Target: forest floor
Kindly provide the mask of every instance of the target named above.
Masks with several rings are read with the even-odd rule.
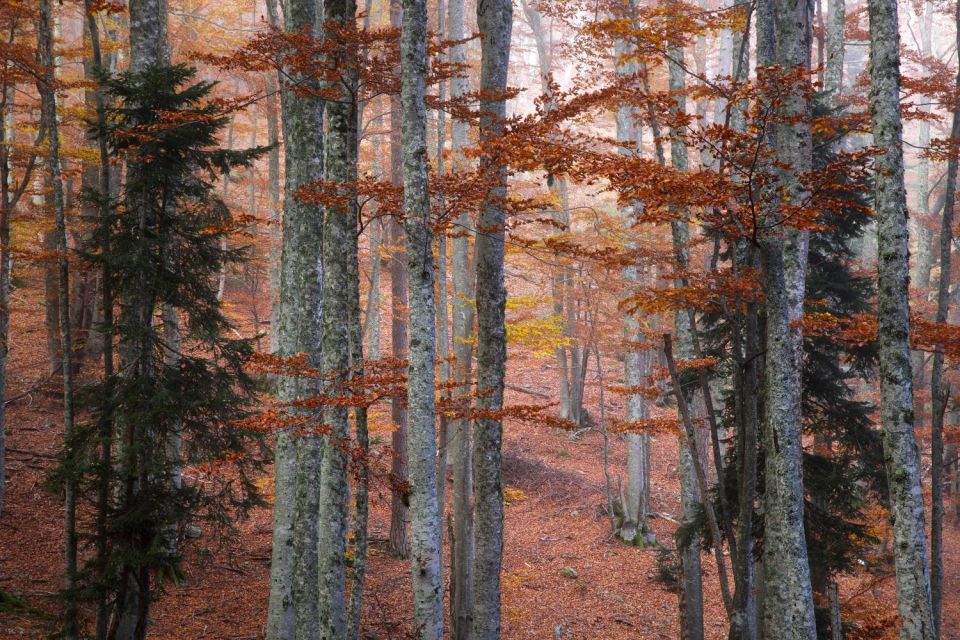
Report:
[[[503,579],[503,634],[504,638],[575,639],[678,638],[677,596],[658,580],[657,549],[630,547],[611,537],[605,497],[601,434],[595,428],[577,439],[547,426],[507,423],[504,436],[505,484],[511,491],[507,506]],[[43,288],[31,286],[14,295],[8,419],[7,501],[0,522],[0,591],[20,596],[20,604],[0,603],[0,638],[48,637],[55,628],[62,571],[62,500],[44,487],[45,478],[59,450],[62,436],[59,389],[36,384],[45,377],[46,348],[42,301],[29,293]],[[168,588],[154,609],[150,638],[166,640],[262,638],[266,614],[271,537],[271,510],[258,508],[237,525],[237,535],[222,546],[202,537],[186,550],[186,581]],[[385,546],[389,528],[389,489],[382,483],[372,487],[371,544],[364,612],[364,639],[398,640],[413,637],[408,562],[390,557]],[[861,634],[849,638],[892,638],[895,603],[892,578],[867,573],[839,578],[844,617],[862,622]],[[665,435],[653,438],[651,457],[653,530],[661,543],[672,547],[679,506],[676,439]],[[517,357],[510,360],[508,402],[531,403],[534,394],[555,395],[554,374],[543,359]],[[960,528],[950,526],[946,529],[944,640],[960,640]],[[725,638],[726,624],[713,557],[703,554],[707,638]],[[620,437],[610,439],[610,466],[613,477],[624,476],[626,449]],[[374,415],[372,430],[375,442],[389,442],[389,427]],[[607,415],[621,415],[621,399],[607,394]],[[598,385],[594,380],[587,392],[587,404],[596,415]],[[616,371],[620,365],[610,362],[607,370]],[[383,445],[376,445],[384,462]]]

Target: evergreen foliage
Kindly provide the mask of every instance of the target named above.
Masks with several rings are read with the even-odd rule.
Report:
[[[111,485],[106,524],[108,556],[89,562],[85,574],[89,593],[111,593],[117,612],[136,607],[138,626],[146,623],[153,583],[179,577],[180,543],[189,526],[202,521],[205,535],[226,532],[235,516],[260,501],[252,476],[263,460],[261,435],[243,422],[254,395],[254,381],[243,366],[253,351],[252,340],[228,337],[233,328],[217,299],[216,276],[224,265],[243,261],[245,250],[226,248],[222,241],[235,225],[228,208],[214,194],[214,180],[233,169],[247,167],[268,149],[220,150],[216,135],[228,122],[228,116],[210,95],[215,84],[195,81],[195,69],[177,64],[103,79],[115,106],[108,114],[107,134],[112,157],[127,164],[125,192],[96,220],[92,243],[83,251],[86,261],[108,268],[119,309],[116,323],[101,329],[114,335],[120,347],[118,372],[85,390],[84,399],[94,418],[83,433],[85,446],[75,449],[88,460],[91,448],[103,446],[103,424],[111,424],[112,459],[84,465],[83,476],[92,497],[105,481]],[[101,200],[104,194],[87,194]]]

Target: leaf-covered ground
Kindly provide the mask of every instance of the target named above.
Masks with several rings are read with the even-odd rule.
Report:
[[[574,440],[569,434],[534,424],[507,424],[505,432],[505,479],[508,492],[503,589],[504,638],[577,639],[678,638],[677,597],[658,580],[657,550],[626,546],[612,538],[605,500],[601,434],[595,429]],[[43,486],[61,439],[58,389],[36,383],[45,377],[45,334],[37,285],[14,295],[9,417],[7,502],[0,523],[0,638],[45,637],[55,628],[62,560],[62,502]],[[271,517],[269,509],[260,509],[238,524],[238,536],[223,546],[208,548],[212,542],[203,536],[188,549],[184,584],[169,587],[155,609],[150,637],[165,640],[262,638],[267,603]],[[389,523],[389,489],[381,482],[373,487],[370,564],[365,601],[364,638],[394,640],[412,637],[408,563],[390,557],[385,549]],[[896,608],[891,577],[865,574],[840,578],[845,618],[860,622],[861,632],[848,638],[894,638],[890,619]],[[660,543],[671,545],[679,504],[676,441],[665,434],[654,439],[651,458],[654,520],[650,521]],[[542,401],[537,394],[556,395],[551,360],[517,355],[510,362],[508,402]],[[951,525],[946,531],[944,640],[960,640],[960,529]],[[725,637],[725,623],[713,559],[704,553],[707,637],[716,640]],[[617,476],[624,476],[625,450],[620,438],[611,437],[611,471],[616,492]],[[598,383],[593,379],[586,398],[595,420],[598,416]],[[389,430],[382,418],[373,422],[375,441],[389,443]],[[607,415],[621,415],[620,397],[607,393]],[[609,375],[621,366],[613,361],[605,365]],[[377,445],[382,466],[387,459],[381,443]]]

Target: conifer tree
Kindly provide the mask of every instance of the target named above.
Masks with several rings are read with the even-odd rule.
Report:
[[[245,167],[267,150],[228,151],[217,148],[217,133],[229,120],[209,98],[214,84],[194,81],[195,70],[179,64],[125,73],[104,82],[110,98],[118,104],[108,112],[106,135],[112,155],[138,165],[138,171],[128,173],[124,206],[114,205],[98,226],[86,255],[91,262],[109,265],[120,314],[115,326],[104,328],[118,338],[122,363],[117,373],[87,390],[87,401],[97,418],[114,424],[120,448],[114,466],[93,465],[85,469],[85,477],[96,486],[107,473],[115,482],[105,516],[109,543],[105,575],[111,584],[92,586],[112,590],[116,609],[110,637],[139,639],[146,637],[151,605],[167,579],[180,576],[179,540],[188,526],[205,521],[213,533],[224,530],[240,511],[259,501],[250,473],[259,466],[258,434],[243,425],[254,383],[243,367],[252,352],[252,340],[226,337],[232,328],[216,297],[216,277],[223,265],[243,259],[243,250],[222,248],[221,240],[232,228],[229,210],[213,194],[215,179],[232,168]],[[176,309],[186,332],[177,342],[170,341],[164,308]],[[198,470],[192,481],[173,482],[185,466]],[[232,467],[229,480],[217,470],[226,466]],[[178,438],[182,448],[170,446]]]

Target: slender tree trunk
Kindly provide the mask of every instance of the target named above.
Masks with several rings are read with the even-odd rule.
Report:
[[[454,640],[463,640],[469,637],[473,618],[474,528],[472,503],[473,489],[472,420],[460,418],[453,423],[451,438],[454,471],[452,505],[454,524],[451,539],[451,626]],[[461,211],[456,220],[457,233],[453,240],[451,265],[453,292],[452,326],[454,363],[453,376],[459,385],[455,391],[456,396],[461,402],[470,403],[475,317],[474,294],[475,274],[471,252],[471,240],[475,235],[468,211]],[[468,142],[468,122],[453,117],[451,123],[452,168],[453,172],[466,171],[468,167],[464,152]],[[464,36],[464,0],[448,0],[448,39],[459,42]],[[451,99],[465,96],[469,89],[466,75],[458,75],[450,80]],[[463,43],[450,47],[449,56],[451,64],[463,65],[466,61],[466,48]]]
[[[3,512],[5,483],[6,429],[6,418],[5,405],[7,382],[7,366],[9,353],[10,281],[11,260],[10,247],[10,219],[14,204],[10,189],[11,185],[8,143],[13,141],[14,132],[9,114],[13,108],[14,87],[4,82],[0,90],[0,144],[0,516]]]
[[[898,606],[901,619],[900,640],[932,640],[936,637],[931,604],[931,592],[927,555],[919,455],[914,429],[913,392],[909,338],[909,256],[900,108],[899,34],[897,5],[894,0],[869,0],[871,73],[870,110],[875,143],[880,151],[875,159],[875,210],[878,223],[878,301],[881,407],[884,453],[893,525]]]
[[[409,518],[409,498],[406,487],[408,470],[408,414],[402,398],[392,398],[391,417],[393,423],[391,475],[392,490],[391,513],[391,523],[389,539],[390,552],[403,560],[409,556],[409,542],[407,534],[407,525]],[[391,339],[392,357],[402,360],[407,358],[407,279],[406,268],[403,263],[406,253],[405,246],[406,240],[402,228],[394,219],[388,222],[391,251],[390,265],[391,277]]]
[[[702,640],[704,636],[702,575],[699,539],[694,536],[686,536],[687,544],[681,544],[678,538],[678,552],[681,562],[680,612],[681,636],[684,640]],[[697,482],[692,451],[697,445],[688,437],[681,436],[679,444],[682,523],[689,527],[701,511],[701,497]],[[669,87],[673,97],[671,112],[674,118],[684,114],[686,108],[685,89],[684,52],[682,46],[671,45],[668,51],[669,64]],[[683,271],[689,268],[688,247],[690,239],[688,225],[681,220],[685,212],[673,211],[675,218],[671,223],[673,248],[677,269]],[[679,357],[689,359],[694,357],[693,343],[694,339],[690,315],[684,310],[674,313],[674,325],[677,336]],[[671,161],[673,168],[679,171],[686,171],[688,159],[683,127],[671,127]],[[677,280],[677,287],[682,286],[682,280]],[[692,395],[685,403],[691,404]],[[723,544],[718,539],[714,544]]]
[[[757,475],[757,455],[759,427],[758,396],[760,391],[758,382],[759,332],[758,312],[756,301],[745,304],[746,312],[742,322],[738,318],[734,320],[736,331],[735,342],[738,358],[735,383],[739,400],[737,407],[737,459],[739,463],[739,482],[738,487],[739,501],[737,517],[737,552],[734,561],[735,588],[734,607],[728,638],[732,640],[753,640],[758,637],[757,599],[755,585],[757,574],[755,563],[753,530]],[[755,252],[753,246],[743,243],[738,249],[736,270],[740,263],[755,267]]]
[[[476,299],[478,326],[477,373],[478,409],[496,413],[502,409],[506,358],[504,256],[505,216],[503,201],[506,196],[506,166],[494,156],[483,155],[480,166],[481,174],[490,186],[480,211],[476,252]],[[477,419],[474,443],[476,539],[473,590],[474,601],[472,627],[472,640],[497,640],[500,636],[500,577],[503,547],[502,422],[495,418]],[[477,26],[481,33],[480,122],[480,146],[502,137],[504,131],[505,101],[501,94],[506,87],[512,29],[512,5],[510,0],[488,0],[477,5]]]
[[[97,490],[96,537],[97,576],[99,583],[96,596],[96,640],[106,640],[109,620],[109,546],[107,520],[110,502],[113,432],[113,421],[103,416],[98,427],[100,454],[101,478]],[[104,220],[110,213],[107,199],[111,191],[111,175],[106,130],[106,105],[103,91],[98,82],[95,94],[96,118],[96,138],[98,150],[97,185],[99,215]],[[102,330],[100,341],[104,379],[108,380],[114,376],[113,321],[113,292],[112,271],[108,263],[104,261],[100,275],[101,314]],[[87,17],[86,24],[91,45],[91,70],[96,78],[105,71],[97,15],[92,9],[91,0],[85,0],[84,9]],[[109,253],[110,247],[108,241],[104,245],[104,251]]]
[[[402,397],[392,398],[391,417],[395,427],[392,436],[393,454],[391,468],[391,481],[393,485],[391,508],[391,525],[389,539],[390,551],[397,557],[407,559],[410,551],[407,529],[409,518],[409,497],[407,493],[408,453],[407,449],[409,433],[407,410]],[[395,359],[402,360],[407,358],[408,348],[408,334],[407,315],[408,292],[405,238],[402,226],[392,218],[388,223],[391,252],[390,270],[391,278],[391,332],[392,354]],[[390,101],[390,173],[391,181],[396,187],[402,184],[401,102],[399,96],[391,96]],[[390,23],[392,28],[400,29],[402,25],[402,0],[390,0]]]
[[[437,273],[437,351],[440,362],[439,372],[441,385],[446,389],[445,396],[450,397],[449,387],[451,367],[449,307],[447,282],[448,278],[448,249],[447,234],[445,230],[436,239],[438,256]],[[446,414],[440,414],[439,419],[439,442],[437,460],[437,496],[442,547],[445,516],[447,473],[451,458],[449,447],[450,426]],[[437,123],[436,172],[441,176],[446,174],[445,146],[446,142],[446,112],[439,108],[436,112]],[[445,0],[438,0],[437,15],[437,33],[446,34]],[[446,99],[446,82],[440,82],[438,88],[438,98],[441,102]],[[441,59],[446,61],[446,56],[441,54]]]
[[[729,640],[753,640],[761,635],[762,565],[757,566],[754,550],[754,504],[756,500],[757,458],[760,431],[758,397],[760,393],[758,361],[760,357],[760,331],[758,306],[756,302],[744,304],[736,299],[736,309],[745,308],[745,314],[734,313],[731,321],[734,327],[734,352],[737,362],[734,376],[735,396],[739,398],[735,408],[738,473],[737,545],[734,560],[735,589],[733,611],[730,621]],[[772,7],[770,2],[760,2],[757,8],[757,65],[769,65],[773,62],[772,37]],[[731,76],[739,83],[747,78],[749,66],[749,14],[745,31],[731,34]],[[746,240],[734,246],[733,271],[738,274],[744,266],[757,270],[759,263],[755,246]],[[741,101],[727,106],[729,113],[727,120],[732,131],[741,132],[745,129],[745,106]],[[743,3],[733,3],[740,8],[745,9]]]
[[[931,380],[932,411],[931,474],[931,555],[930,562],[932,614],[936,637],[940,638],[944,590],[943,547],[944,500],[944,422],[948,392],[943,380],[944,354],[943,345],[937,344],[933,358]],[[952,275],[953,222],[957,185],[958,159],[955,150],[948,158],[943,215],[940,234],[940,273],[938,285],[936,323],[947,323],[949,316],[951,279]],[[960,106],[954,105],[950,139],[960,139]],[[960,29],[960,2],[955,7],[955,25]],[[955,85],[960,89],[960,65]],[[960,45],[960,30],[955,37]]]
[[[323,242],[322,209],[316,205],[298,200],[294,195],[299,188],[323,177],[322,101],[295,91],[295,85],[312,81],[287,69],[281,92],[282,123],[285,152],[284,216],[280,282],[280,305],[277,354],[284,358],[306,353],[313,367],[321,366],[322,253]],[[295,637],[298,618],[302,618],[307,626],[316,625],[317,579],[316,537],[295,535],[298,466],[300,475],[315,490],[319,476],[320,458],[319,435],[298,437],[288,428],[277,432],[275,450],[275,488],[271,580],[267,625],[267,640],[287,640]],[[317,8],[314,0],[285,0],[285,30],[290,33],[317,28]],[[315,394],[318,388],[317,380],[283,375],[277,382],[277,393],[280,403],[289,403]],[[317,508],[299,510],[300,516],[308,519],[302,525],[316,524]],[[295,590],[307,598],[313,608],[295,606]],[[295,578],[295,570],[299,565],[308,585]],[[297,538],[309,545],[306,550],[298,549]]]
[[[368,410],[366,406],[355,406],[354,410],[355,436],[353,463],[355,467],[356,488],[354,492],[353,559],[350,575],[350,586],[346,640],[359,640],[362,618],[362,609],[367,563],[369,511],[369,451]],[[349,245],[350,255],[349,291],[350,319],[350,348],[351,352],[349,374],[353,379],[364,377],[364,341],[366,332],[361,324],[359,238],[360,210],[355,206],[354,235]],[[360,139],[359,132],[363,130],[365,102],[357,102],[355,112],[356,126],[353,138],[354,146],[353,157],[358,160]],[[372,0],[365,0],[363,30],[369,30]],[[377,273],[376,300],[377,311],[375,322],[379,325],[379,273]],[[375,260],[379,272],[379,246],[371,249],[371,261]],[[376,333],[375,357],[379,357],[379,326]],[[367,56],[362,49],[359,53],[360,58]],[[371,296],[374,286],[371,281]]]
[[[619,536],[627,542],[635,542],[647,533],[647,521],[649,498],[649,434],[627,433],[627,486],[622,506],[624,514]],[[632,314],[625,314],[624,321],[625,352],[624,357],[624,384],[631,389],[636,389],[645,383],[648,372],[649,353],[639,350],[638,345],[643,339],[639,320]],[[641,153],[642,130],[639,124],[640,113],[635,107],[621,106],[616,113],[616,133],[618,142],[624,143],[617,149],[620,155],[629,156]],[[615,47],[617,58],[615,71],[619,79],[626,80],[632,78],[636,81],[637,66],[635,61],[622,59],[634,50],[626,40],[617,40]],[[625,418],[627,422],[635,422],[649,417],[647,403],[639,393],[631,392],[626,397]],[[621,208],[625,233],[630,234],[627,244],[628,250],[635,251],[638,246],[631,227],[631,218],[643,205],[638,202]],[[643,279],[641,266],[637,257],[623,272],[630,286],[639,286]]]
[[[266,101],[267,137],[271,149],[268,156],[268,182],[270,245],[269,260],[270,272],[271,309],[270,352],[277,353],[279,344],[281,266],[283,207],[280,196],[280,100],[278,74],[267,73],[267,90],[270,95]],[[272,29],[280,30],[277,0],[266,0],[268,23]]]
[[[845,0],[828,0],[828,5],[826,25],[826,57],[824,77],[824,90],[828,96],[829,104],[836,108],[839,104],[843,93],[844,61],[845,48],[844,35],[844,27],[846,15]]]
[[[366,346],[366,354],[369,359],[375,360],[380,358],[381,328],[381,285],[383,261],[382,255],[385,228],[384,221],[371,215],[372,220],[368,223],[369,237],[369,246],[370,274],[363,328],[363,333]],[[380,159],[381,145],[381,136],[376,136],[372,138],[373,152],[373,174],[375,178],[382,179],[383,175]]]
[[[367,408],[363,406],[354,407],[355,429],[355,439],[354,450],[360,452],[352,462],[356,465],[356,487],[354,492],[353,561],[351,566],[347,640],[358,640],[361,626],[363,594],[367,562],[369,506],[369,441]],[[351,316],[351,360],[350,373],[353,377],[363,379],[363,332],[360,320],[359,249],[355,239],[350,245],[351,254],[350,294]]]
[[[41,97],[41,110],[49,135],[47,166],[53,193],[57,263],[58,321],[63,391],[64,447],[65,474],[64,479],[65,598],[64,637],[68,640],[79,638],[77,578],[77,549],[78,541],[76,525],[77,509],[77,471],[81,464],[80,451],[77,447],[74,423],[72,344],[69,297],[69,269],[64,194],[61,169],[59,132],[54,68],[53,17],[49,0],[40,0],[38,39],[39,54],[44,76],[38,87]]]
[[[929,300],[934,260],[934,237],[930,225],[930,217],[937,214],[938,207],[931,211],[930,160],[924,152],[929,146],[931,138],[931,125],[929,120],[923,118],[918,124],[918,149],[916,183],[916,210],[919,215],[913,216],[910,222],[916,235],[916,258],[910,282],[921,293],[921,300],[925,301]],[[932,54],[932,25],[935,8],[931,2],[923,1],[921,5],[920,26],[919,24],[920,55],[926,58]],[[922,390],[925,384],[925,372],[926,354],[919,350],[912,353],[912,370],[917,393]],[[916,427],[921,429],[924,419],[925,408],[922,402],[915,413]],[[921,112],[929,115],[933,109],[930,101],[923,101],[918,106]]]
[[[370,233],[369,240],[370,275],[366,306],[364,317],[364,332],[366,347],[366,354],[369,359],[378,359],[380,355],[380,344],[381,338],[380,325],[381,315],[380,311],[381,297],[380,293],[382,266],[381,252],[383,233],[383,223],[379,220],[372,220],[369,224]]]
[[[584,416],[582,403],[584,372],[581,364],[582,356],[574,329],[577,320],[572,297],[573,277],[569,266],[561,264],[553,267],[550,274],[553,300],[553,312],[563,322],[563,336],[569,347],[565,344],[557,347],[555,352],[560,384],[560,417],[581,426]],[[538,58],[540,85],[545,101],[545,111],[551,111],[554,107],[552,80],[552,43],[550,35],[543,25],[542,15],[537,7],[532,5],[526,0],[522,0],[521,6],[535,42]],[[547,181],[554,205],[550,215],[560,229],[559,233],[569,232],[570,223],[566,176],[552,174],[547,176]]]
[[[441,540],[437,493],[436,460],[435,351],[435,319],[433,238],[428,180],[425,95],[427,20],[426,0],[404,0],[401,40],[402,82],[401,86],[404,202],[404,224],[408,241],[407,253],[410,284],[410,343],[407,393],[410,421],[410,499],[412,523],[411,567],[413,586],[414,615],[419,639],[426,640],[443,640],[443,594],[441,580]]]

